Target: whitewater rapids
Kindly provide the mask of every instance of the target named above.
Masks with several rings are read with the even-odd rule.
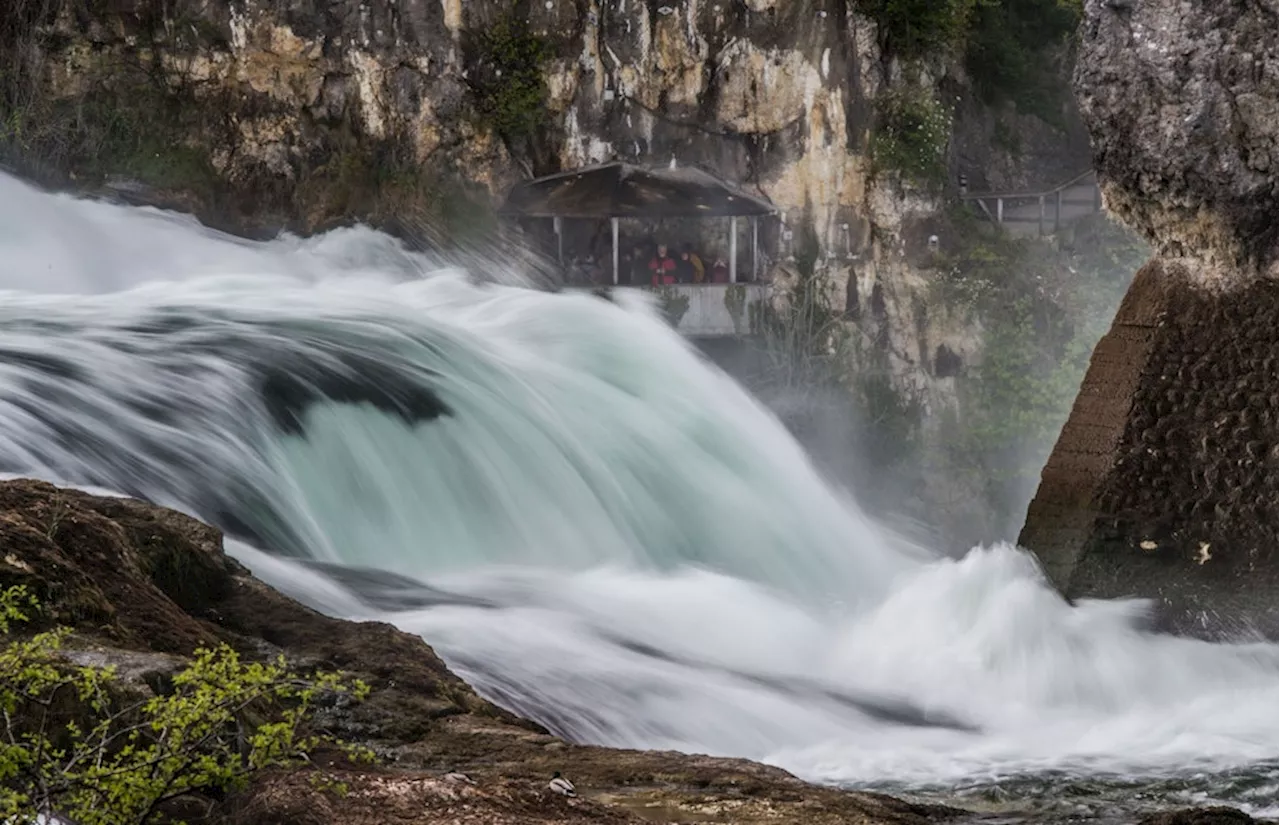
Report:
[[[1273,798],[1280,696],[1277,645],[1260,641],[1214,644],[1145,633],[1140,601],[1067,604],[1047,587],[1031,557],[1010,546],[978,548],[956,561],[887,534],[820,476],[777,419],[664,325],[645,300],[526,290],[494,263],[481,283],[364,228],[258,244],[222,236],[175,215],[46,195],[0,175],[0,471],[141,496],[214,522],[229,532],[228,549],[266,581],[329,614],[381,619],[422,635],[479,692],[577,741],[751,757],[827,782],[911,788],[1054,776],[1139,780],[1255,772]]]

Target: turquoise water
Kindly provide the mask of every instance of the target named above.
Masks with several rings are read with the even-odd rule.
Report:
[[[777,764],[815,781],[959,801],[995,816],[1115,818],[1144,807],[1229,801],[1265,812],[1275,793],[1280,658],[1273,642],[1219,644],[1151,635],[1140,629],[1144,604],[1131,601],[1065,603],[1046,585],[1033,557],[1011,546],[978,547],[956,560],[884,531],[862,512],[853,493],[830,487],[774,416],[671,332],[643,299],[606,300],[528,290],[506,262],[472,261],[469,275],[401,250],[389,238],[364,230],[260,244],[231,240],[169,215],[50,197],[0,176],[0,309],[0,470],[139,495],[197,514],[228,529],[230,551],[279,588],[333,615],[387,620],[423,636],[479,691],[577,741],[748,757]]]

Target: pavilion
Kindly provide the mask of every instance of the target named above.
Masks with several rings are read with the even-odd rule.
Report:
[[[752,268],[758,273],[759,249],[758,218],[776,213],[774,205],[695,167],[671,167],[652,169],[618,161],[537,178],[520,184],[512,189],[499,213],[506,216],[553,219],[559,239],[561,218],[607,220],[611,223],[613,284],[619,283],[619,223],[621,219],[730,218],[729,278],[731,283],[737,282],[737,222],[740,217],[750,218],[752,227]]]

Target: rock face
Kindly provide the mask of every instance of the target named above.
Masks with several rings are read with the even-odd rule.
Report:
[[[491,825],[535,823],[641,823],[657,811],[670,821],[692,821],[730,811],[738,824],[789,822],[918,825],[950,818],[958,811],[812,786],[776,768],[738,760],[580,746],[562,741],[480,698],[448,669],[421,639],[379,622],[352,623],[325,617],[271,590],[222,552],[220,532],[179,513],[129,499],[101,498],[31,480],[0,481],[0,588],[25,584],[47,607],[43,621],[73,626],[77,632],[67,654],[82,664],[113,664],[126,680],[174,669],[195,647],[224,641],[251,659],[285,654],[294,666],[341,669],[371,684],[370,699],[353,707],[326,709],[317,719],[333,735],[370,744],[385,760],[378,766],[360,768],[314,753],[311,767],[263,774],[241,795],[213,802],[188,821],[262,825],[329,825],[396,822],[408,825]],[[555,769],[573,778],[582,797],[570,800],[545,790]],[[465,770],[478,784],[450,783],[443,772]]]
[[[1162,625],[1183,632],[1212,635],[1250,629],[1275,635],[1277,604],[1277,119],[1276,7],[1256,2],[1193,4],[1169,1],[1128,4],[1089,2],[1076,90],[1094,138],[1096,159],[1108,205],[1156,244],[1160,254],[1139,271],[1109,334],[1098,344],[1077,402],[1046,467],[1020,541],[1039,554],[1051,579],[1069,596],[1147,596],[1159,599]]]
[[[1179,0],[1145,0],[1135,3],[1088,0],[1075,82],[1082,116],[1093,135],[1094,156],[1108,208],[1132,227],[1145,234],[1161,254],[1186,255],[1231,266],[1257,267],[1275,259],[1277,214],[1277,12],[1275,4],[1261,0],[1190,3]]]
[[[0,13],[0,37],[18,59],[12,75],[30,78],[33,97],[53,101],[26,114],[31,126],[58,120],[62,105],[78,107],[81,120],[97,115],[86,95],[116,103],[97,150],[106,170],[198,190],[200,182],[227,185],[235,197],[212,208],[231,223],[313,229],[335,220],[372,217],[391,207],[421,208],[442,176],[453,175],[496,196],[517,178],[616,158],[644,163],[698,163],[769,194],[793,225],[806,211],[826,249],[855,252],[873,243],[872,230],[897,232],[868,189],[875,187],[867,151],[876,98],[886,89],[917,88],[957,111],[955,164],[975,188],[1019,188],[1033,168],[1047,181],[1075,174],[1087,161],[1081,130],[1069,128],[1066,137],[1039,120],[1008,115],[1033,163],[1015,162],[1014,153],[991,147],[996,114],[973,99],[961,73],[939,60],[910,73],[882,51],[875,24],[845,2],[637,3],[424,0],[273,3],[266,0],[130,0],[89,6],[58,0]],[[541,79],[547,95],[524,98],[503,88]],[[890,180],[887,201],[901,201]],[[203,168],[210,180],[189,180]]]

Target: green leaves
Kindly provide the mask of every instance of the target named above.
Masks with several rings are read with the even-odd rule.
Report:
[[[241,786],[254,771],[300,761],[325,740],[307,731],[307,723],[319,702],[342,695],[359,702],[369,694],[367,685],[324,670],[304,676],[291,671],[282,656],[271,662],[245,662],[227,645],[196,651],[189,665],[173,677],[171,691],[139,699],[136,688],[118,682],[113,668],[73,665],[61,652],[72,631],[63,627],[25,639],[7,639],[0,651],[0,817],[15,817],[14,824],[33,820],[34,812],[45,808],[65,813],[83,825],[142,825],[155,820],[164,802],[191,793],[229,790]],[[23,622],[35,601],[21,586],[0,592],[0,629],[7,638],[13,625]],[[368,758],[366,749],[349,749],[355,757]]]
[[[951,131],[951,116],[926,90],[907,88],[882,94],[876,101],[877,120],[870,144],[872,162],[875,169],[897,172],[905,181],[921,186],[936,185],[944,181],[947,173],[946,151]]]
[[[482,120],[508,142],[533,134],[547,116],[546,104],[547,90],[542,71],[543,64],[551,55],[551,50],[545,41],[529,30],[527,23],[518,17],[513,7],[476,35],[477,56],[475,78],[472,82]]]
[[[955,467],[971,468],[985,479],[989,504],[996,508],[1025,501],[1010,492],[1032,486],[1069,413],[1095,345],[1107,329],[1131,277],[1147,252],[1133,237],[1101,216],[1075,225],[1072,247],[1058,250],[1038,240],[1012,238],[962,211],[951,215],[949,233],[962,240],[950,255],[939,257],[933,302],[970,311],[983,330],[981,359],[956,383],[962,405],[948,441],[948,461]]]
[[[960,43],[964,38],[970,15],[978,0],[856,0],[855,5],[858,11],[873,19],[877,24],[883,48],[895,55],[910,59],[923,57],[932,52],[943,51]]]
[[[965,50],[965,67],[982,99],[990,105],[1005,100],[1012,101],[1020,112],[1034,115],[1055,125],[1062,119],[1061,109],[1069,94],[1069,67],[1061,64],[1082,15],[1080,0],[995,0],[978,4],[972,16]]]

